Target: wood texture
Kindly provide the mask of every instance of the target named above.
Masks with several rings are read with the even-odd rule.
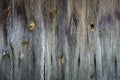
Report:
[[[0,80],[120,80],[120,22],[120,0],[0,0]]]

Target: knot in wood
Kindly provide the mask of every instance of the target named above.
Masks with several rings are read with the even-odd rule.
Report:
[[[90,24],[90,30],[93,31],[95,30],[95,26],[92,22],[92,24]]]
[[[11,5],[8,5],[7,11],[10,11],[11,9]]]
[[[29,43],[29,40],[27,39],[25,39],[22,43],[25,48],[28,47]]]
[[[48,15],[51,22],[58,13],[58,9],[56,8],[51,9],[48,13]]]
[[[64,56],[61,56],[61,63],[64,64]]]
[[[33,22],[32,21],[29,25],[29,29],[32,30],[34,30],[35,26],[35,23]]]
[[[2,56],[5,57],[10,57],[10,55],[8,51],[9,50],[3,50]]]

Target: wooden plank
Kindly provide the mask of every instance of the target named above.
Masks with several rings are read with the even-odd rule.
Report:
[[[115,58],[115,73],[117,80],[119,80],[120,78],[120,64],[119,66],[120,61],[119,56],[120,58],[119,49],[120,51],[119,47],[120,49],[119,45],[120,47],[119,40],[119,36],[120,36],[119,32],[120,28],[119,30],[119,24],[120,26],[119,22],[120,16],[119,18],[120,12],[119,14],[120,8],[117,6],[120,6],[120,1],[118,0],[117,1],[113,1],[113,3],[114,7],[112,8],[114,8],[113,13],[115,24],[114,25],[116,30],[115,33],[116,39],[115,37],[116,43],[116,48],[112,49],[114,50],[116,55]]]
[[[100,78],[101,74],[98,72],[102,72],[101,71],[100,69],[103,67],[100,67],[101,65],[101,60],[100,62],[101,58],[100,60],[101,57],[100,56],[101,54],[99,49],[98,51],[96,46],[98,46],[99,42],[100,44],[98,33],[99,33],[97,27],[98,27],[97,24],[97,19],[99,7],[99,0],[88,0],[87,3],[87,13],[86,18],[87,16],[87,21],[86,25],[87,29],[86,28],[87,34],[86,36],[87,40],[87,45],[86,43],[87,49],[86,47],[87,55],[86,54],[87,58],[86,56],[87,61],[86,59],[88,66],[87,64],[88,72],[87,70],[88,75],[87,78],[88,76],[87,80],[101,80]],[[99,65],[99,69],[98,66],[98,64]],[[96,40],[97,39],[99,40]],[[100,50],[100,47],[99,48]],[[100,57],[97,57],[98,56]]]
[[[3,80],[9,80],[11,76],[10,73],[11,73],[10,62],[10,55],[8,47],[8,37],[7,33],[8,35],[8,30],[7,29],[9,26],[9,22],[8,18],[10,15],[10,10],[9,12],[10,8],[8,4],[10,2],[6,1],[0,1],[0,79]]]
[[[65,80],[72,80],[81,79],[79,80],[83,79],[83,80],[87,79],[87,77],[86,70],[87,72],[86,59],[86,53],[85,55],[86,51],[85,52],[86,44],[86,0],[71,0],[71,3],[69,0],[68,7],[68,23],[67,27],[68,25],[66,32],[66,47],[64,48],[67,48],[65,52],[66,52],[66,55],[68,59],[67,58],[66,69],[68,66],[68,71],[67,69],[66,73],[67,74]],[[86,75],[86,77],[85,75],[86,73]]]
[[[113,0],[109,0],[107,1],[102,1],[100,2],[99,15],[98,25],[100,37],[102,53],[102,75],[103,73],[102,79],[105,80],[107,79],[112,80],[116,80],[115,73],[115,56],[116,42],[115,44],[116,40],[116,35],[115,31],[116,29],[114,25],[115,21],[114,19],[113,10],[110,9],[114,7],[113,2]],[[106,4],[110,4],[111,5],[106,5]]]

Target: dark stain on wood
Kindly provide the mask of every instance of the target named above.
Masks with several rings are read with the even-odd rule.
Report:
[[[102,15],[101,18],[99,22],[99,26],[100,30],[107,29],[111,27],[111,24],[112,26],[114,22],[112,17],[111,14],[106,15],[106,13],[103,17]]]
[[[0,23],[6,24],[6,22],[8,14],[11,10],[11,8],[9,0],[2,0],[4,1],[0,1]]]
[[[51,9],[48,13],[49,21],[52,22],[53,22],[53,19],[57,16],[58,12],[58,9],[56,8]]]
[[[36,61],[37,61],[35,53],[35,51],[32,51],[32,56],[31,57],[32,61],[31,62],[33,71],[33,75],[35,72],[34,72],[36,65]]]
[[[92,80],[94,80],[95,75],[91,75],[90,78]],[[95,80],[96,80],[96,79],[95,78]]]
[[[45,75],[46,68],[45,67],[46,67],[44,62],[44,71],[43,77],[44,75],[44,80],[45,80],[46,74]]]
[[[118,67],[117,58],[115,56],[115,67],[114,65],[115,72],[115,76],[117,80],[118,78]]]
[[[0,4],[1,7],[0,8],[2,8],[2,10],[7,9],[8,5],[10,4],[10,0],[3,0],[0,2],[1,6]]]
[[[80,55],[78,58],[78,66],[80,66]]]
[[[78,15],[76,10],[74,9],[73,8],[73,13],[71,15],[69,27],[66,29],[66,33],[68,37],[68,41],[70,45],[73,45],[74,43],[74,47],[76,45],[76,41],[77,37],[76,39],[76,33],[78,26],[79,19],[79,15]]]
[[[118,20],[120,20],[120,11],[116,10],[115,9],[114,14],[115,18]]]
[[[49,17],[52,22],[54,16],[52,12],[49,12]]]
[[[51,65],[53,62],[53,58],[51,54]]]
[[[19,63],[20,65],[22,61],[21,60],[20,55],[21,57],[21,52],[19,52],[18,64]]]
[[[79,18],[79,17],[75,8],[74,8],[72,16],[73,22],[73,26],[74,24],[76,28],[78,26]]]
[[[89,33],[87,31],[86,40],[86,46],[89,50],[90,47],[89,46]]]
[[[94,71],[95,76],[94,74],[95,80],[97,80],[97,67],[96,63],[97,65],[96,60],[96,54],[94,54],[94,67],[95,71],[94,69],[95,73]]]
[[[3,32],[5,40],[4,39],[4,44],[7,45],[8,45],[8,41],[7,43],[8,39],[8,35],[7,24],[4,24],[4,29],[3,27],[4,32]]]
[[[15,1],[17,13],[19,15],[24,15],[25,13],[25,8],[24,1],[22,0],[17,0]]]

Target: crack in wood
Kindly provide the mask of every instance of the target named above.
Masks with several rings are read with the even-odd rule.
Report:
[[[80,54],[79,52],[78,61],[78,67],[80,67]]]
[[[94,71],[95,76],[94,74],[95,80],[97,80],[97,72],[96,61],[96,54],[94,54],[94,67],[95,73]]]
[[[45,76],[46,70],[45,69],[46,65],[45,67],[45,61],[43,65],[44,65],[44,80],[46,80],[45,77],[46,79],[46,74]],[[44,60],[45,60],[45,59],[44,58]]]
[[[7,25],[5,23],[3,29],[4,39],[4,43],[7,47],[8,43],[8,31],[7,33],[8,29],[7,31]]]
[[[118,75],[117,72],[118,74],[117,62],[117,58],[115,56],[115,74],[116,80],[118,80],[117,75]]]
[[[10,52],[11,64],[11,70],[12,72],[11,73],[12,77],[11,75],[11,80],[15,80],[14,77],[15,79],[14,75],[16,75],[14,73],[15,69],[14,71],[15,67],[14,65],[15,63],[15,59],[14,61],[15,57],[14,52],[14,48],[12,44],[13,43],[10,43],[11,53]]]
[[[53,62],[52,54],[51,57],[51,66]]]

